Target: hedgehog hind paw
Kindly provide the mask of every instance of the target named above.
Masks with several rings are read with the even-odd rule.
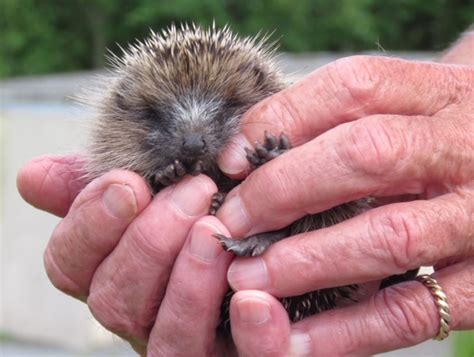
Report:
[[[225,250],[232,252],[236,255],[242,257],[249,257],[258,256],[262,254],[274,243],[288,236],[286,228],[285,230],[263,233],[257,234],[244,239],[233,239],[220,234],[215,234],[214,237],[216,237]]]
[[[245,257],[249,257],[259,255],[266,249],[259,245],[257,241],[253,238],[240,240],[241,239],[233,239],[225,236],[221,234],[215,234],[214,237],[216,237],[221,245],[226,251],[234,253],[237,256]]]

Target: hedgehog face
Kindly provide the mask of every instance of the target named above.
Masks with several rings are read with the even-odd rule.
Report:
[[[215,97],[207,99],[188,96],[183,96],[179,102],[172,103],[162,114],[162,118],[155,121],[154,128],[148,136],[148,144],[159,148],[173,148],[167,153],[163,153],[170,159],[176,159],[182,162],[191,164],[201,159],[206,167],[210,167],[228,138],[238,130],[239,113],[228,111],[222,101]]]
[[[107,112],[103,116],[102,125],[106,126],[99,133],[102,142],[107,141],[108,152],[107,154],[109,162],[112,158],[122,159],[125,151],[129,151],[126,156],[131,163],[128,167],[147,177],[151,176],[177,160],[190,167],[198,161],[202,162],[205,172],[216,170],[216,158],[228,141],[238,130],[241,116],[254,102],[254,98],[236,97],[228,98],[218,92],[200,91],[198,95],[191,88],[185,89],[176,97],[160,98],[147,94],[155,91],[144,93],[141,82],[126,80],[127,89],[121,81],[121,91],[112,91],[113,98],[108,101]],[[157,87],[161,84],[156,82]]]
[[[237,132],[241,113],[241,108],[230,109],[229,105],[215,95],[209,96],[209,98],[197,98],[188,93],[180,96],[179,100],[174,101],[149,103],[145,105],[143,110],[137,112],[134,108],[122,114],[132,120],[127,130],[131,130],[130,125],[137,125],[133,131],[143,136],[139,139],[134,135],[128,138],[141,142],[140,149],[143,156],[149,156],[148,160],[155,163],[155,170],[159,170],[177,160],[190,167],[198,161],[202,162],[205,168],[211,169],[215,164],[217,156],[229,138]],[[147,128],[145,132],[142,131],[143,125]]]
[[[213,28],[206,30],[196,27],[190,28],[185,26],[180,29],[172,27],[161,34],[153,34],[143,42],[129,47],[122,58],[114,58],[113,79],[109,81],[104,100],[99,105],[100,115],[93,136],[90,171],[94,177],[115,167],[130,169],[149,179],[176,160],[190,166],[199,160],[207,173],[217,170],[216,158],[231,136],[238,132],[241,115],[255,103],[282,89],[283,85],[279,73],[273,66],[272,50],[261,41],[250,38],[239,39],[227,29],[219,30]]]

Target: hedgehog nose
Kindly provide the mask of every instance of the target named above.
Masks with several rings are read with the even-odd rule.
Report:
[[[206,148],[206,143],[202,135],[198,133],[191,133],[184,137],[183,142],[183,149],[186,154],[197,155],[203,154],[205,152]]]

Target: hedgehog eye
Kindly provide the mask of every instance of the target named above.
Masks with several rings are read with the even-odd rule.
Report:
[[[159,106],[150,103],[150,104],[146,103],[136,109],[140,114],[141,117],[145,120],[146,120],[150,121],[154,123],[162,121],[165,113]]]
[[[223,122],[227,122],[229,117],[243,114],[248,108],[249,106],[248,104],[236,98],[232,98],[225,101],[222,106],[222,109],[217,117],[218,120]]]
[[[154,122],[159,121],[160,117],[159,112],[152,107],[147,107],[141,110],[142,117],[143,116],[146,120],[150,120]]]
[[[244,102],[238,99],[236,99],[232,98],[227,101],[224,106],[225,111],[233,111],[241,109],[245,104]]]
[[[147,122],[152,126],[163,132],[168,133],[173,131],[173,125],[174,121],[170,113],[164,108],[158,106],[154,106],[148,105],[140,110],[140,116],[143,120]]]

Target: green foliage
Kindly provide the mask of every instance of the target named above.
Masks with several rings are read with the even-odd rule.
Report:
[[[287,51],[342,51],[377,50],[379,45],[388,50],[438,50],[445,47],[474,20],[474,0],[288,0],[256,0],[250,1],[230,0],[0,0],[0,77],[95,68],[103,65],[105,49],[109,48],[114,52],[118,51],[117,43],[124,45],[138,38],[143,38],[151,28],[158,30],[172,23],[193,22],[204,25],[210,25],[214,19],[219,26],[228,24],[239,33],[249,35],[259,32],[274,32],[274,38],[279,40],[280,48]]]
[[[460,332],[458,331],[453,334],[454,342],[454,346],[453,357],[474,357],[474,331],[464,331]]]

